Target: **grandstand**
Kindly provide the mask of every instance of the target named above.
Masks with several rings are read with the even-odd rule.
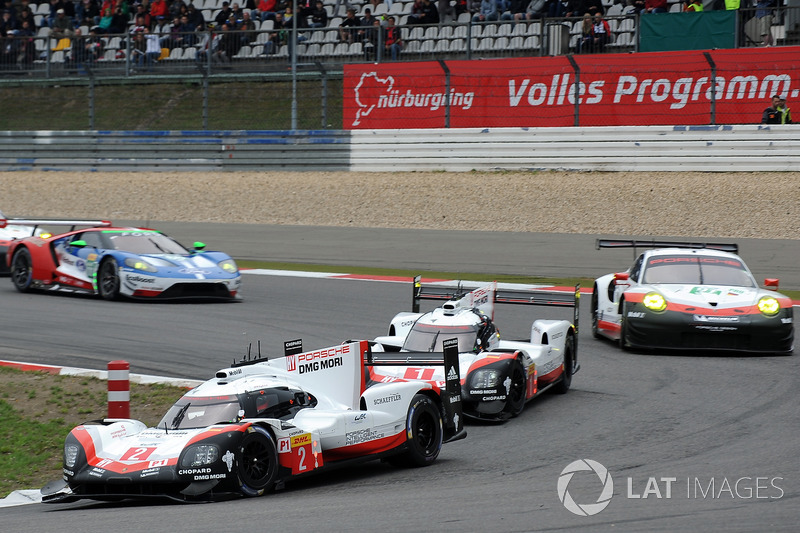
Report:
[[[390,3],[354,5],[362,16],[365,8],[373,9],[377,17],[396,16],[404,43],[400,61],[475,59],[563,55],[575,52],[581,25],[580,18],[538,19],[528,22],[503,21],[471,24],[469,13],[463,13],[456,18],[445,16],[440,24],[421,26],[408,25],[413,0],[396,0]],[[164,46],[152,72],[165,74],[191,70],[248,72],[285,69],[292,49],[286,44],[272,47],[268,43],[275,30],[273,20],[260,21],[254,16],[256,30],[229,60],[219,63],[208,60],[201,52],[200,45],[173,47]],[[350,43],[340,41],[339,30],[347,4],[340,0],[323,0],[330,19],[326,28],[298,30],[297,58],[300,65],[315,64],[339,65],[350,62],[385,61],[382,42],[357,41]],[[14,64],[8,60],[1,65],[3,73],[18,72],[49,77],[85,71],[71,63],[71,42],[67,39],[56,40],[49,38],[49,27],[41,26],[50,9],[49,1],[31,4],[39,30],[35,40],[36,54],[32,64]],[[605,53],[638,51],[639,15],[631,14],[616,0],[603,0],[611,32],[611,39],[604,49]],[[135,63],[128,53],[133,49],[130,31],[123,34],[104,36],[105,48],[102,57],[89,65],[91,72],[103,75],[133,74]],[[774,45],[786,45],[800,42],[794,9],[780,8],[773,19],[772,33]],[[754,46],[759,44],[754,25],[754,10],[741,9],[744,32],[739,46]],[[223,0],[195,0],[194,4],[207,22],[212,22],[221,9]],[[161,37],[169,36],[170,24],[154,25],[152,32]],[[670,0],[670,11],[680,11],[681,2]],[[83,33],[88,35],[90,27],[83,26]],[[232,32],[238,37],[244,32]]]

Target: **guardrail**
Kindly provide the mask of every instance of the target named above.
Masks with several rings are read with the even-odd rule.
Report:
[[[349,170],[349,133],[338,131],[133,131],[104,132],[100,131],[32,131],[12,132],[0,132],[0,170],[70,170],[137,171],[141,170],[162,171],[185,170],[208,171],[250,170]]]
[[[250,170],[326,171],[341,170],[366,171],[574,170],[593,171],[796,171],[800,166],[800,125],[761,126],[757,125],[722,126],[634,126],[630,127],[447,129],[327,131],[203,131],[119,132],[80,131],[76,132],[0,132],[0,170],[163,171],[227,171]]]

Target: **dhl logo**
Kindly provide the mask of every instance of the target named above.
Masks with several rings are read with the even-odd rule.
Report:
[[[291,438],[291,447],[293,448],[311,444],[311,436],[310,432],[305,434],[298,435]]]

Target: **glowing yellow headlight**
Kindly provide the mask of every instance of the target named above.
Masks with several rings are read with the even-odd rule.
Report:
[[[232,259],[227,259],[229,260],[224,260],[218,263],[218,266],[225,271],[229,273],[234,273],[238,272],[238,268],[236,264]]]
[[[126,258],[124,262],[126,266],[137,270],[149,272],[157,272],[157,269],[153,266],[139,259],[131,258]]]
[[[760,311],[765,315],[769,316],[773,316],[777,314],[780,310],[780,304],[776,299],[772,297],[767,296],[763,297],[759,300],[757,305]]]
[[[649,310],[658,312],[662,311],[666,309],[667,303],[664,297],[657,293],[648,293],[643,299],[643,305]]]

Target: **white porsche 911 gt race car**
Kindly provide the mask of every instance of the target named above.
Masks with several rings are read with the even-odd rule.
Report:
[[[637,256],[630,270],[604,275],[595,281],[592,299],[592,330],[595,337],[605,337],[617,341],[622,348],[712,350],[776,353],[792,353],[794,337],[792,299],[772,290],[761,289],[739,255],[736,244],[685,243],[660,241],[597,240],[597,248],[653,248]],[[777,289],[778,279],[766,279],[765,285]]]
[[[503,421],[520,414],[528,401],[551,388],[560,393],[566,393],[570,387],[573,374],[577,371],[579,290],[565,291],[520,288],[511,284],[482,284],[470,282],[422,284],[417,277],[414,283],[413,312],[400,313],[391,320],[388,335],[373,339],[373,355],[375,360],[394,365],[370,368],[370,379],[377,384],[409,379],[420,379],[438,382],[446,379],[442,369],[432,364],[440,361],[445,339],[456,338],[460,355],[463,413],[470,418]],[[573,308],[573,321],[537,319],[532,323],[529,341],[502,340],[493,320],[495,303],[541,305]],[[429,312],[419,313],[419,302],[424,299],[445,300],[444,305]],[[467,286],[475,289],[464,294]]]
[[[440,388],[421,381],[388,383],[366,389],[364,365],[370,345],[366,340],[303,353],[288,351],[284,357],[246,361],[218,371],[216,376],[180,397],[155,428],[132,419],[106,419],[79,425],[68,434],[64,447],[63,480],[51,483],[42,489],[44,502],[66,502],[84,498],[104,500],[150,497],[165,497],[181,501],[207,500],[222,493],[256,497],[288,480],[351,462],[385,458],[390,462],[412,466],[427,466],[438,457],[442,444],[465,437],[458,380],[454,377]],[[451,374],[457,375],[458,353],[451,352],[447,359]]]

